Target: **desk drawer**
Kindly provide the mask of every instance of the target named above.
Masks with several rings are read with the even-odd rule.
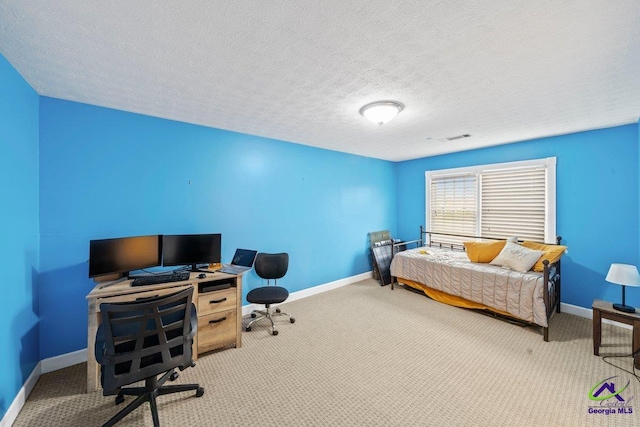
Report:
[[[140,292],[126,294],[106,297],[98,298],[96,301],[96,307],[99,312],[101,303],[136,302],[136,300],[157,297],[172,294],[184,290],[192,285],[188,285],[186,286],[178,286],[167,288],[142,290],[145,288],[140,286]]]
[[[212,350],[236,342],[237,326],[237,311],[234,309],[198,317],[198,353]]]
[[[223,290],[200,294],[199,293],[197,307],[199,316],[205,315],[222,311],[234,309],[236,308],[236,288],[229,288]]]

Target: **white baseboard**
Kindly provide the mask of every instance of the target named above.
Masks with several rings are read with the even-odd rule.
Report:
[[[582,307],[564,303],[561,303],[561,312],[574,315],[585,318],[592,319],[593,317],[593,313],[592,309]],[[632,329],[632,326],[607,319],[602,319],[602,323],[609,324],[628,329]]]
[[[286,302],[290,302],[305,298],[338,288],[367,279],[372,277],[372,272],[370,271],[364,273],[313,287],[294,292],[290,294]],[[264,305],[254,304],[249,304],[242,307],[242,315],[245,316],[250,314],[253,310],[260,309],[264,309]]]
[[[41,373],[43,374],[51,372],[81,363],[86,362],[87,360],[87,349],[82,349],[72,352],[61,355],[48,358],[41,361]]]
[[[26,401],[31,392],[35,386],[41,374],[41,362],[38,363],[21,388],[10,406],[0,422],[0,427],[10,427],[15,421]]]
[[[561,312],[578,316],[591,319],[592,317],[592,310],[578,306],[573,305],[571,304],[561,303]]]

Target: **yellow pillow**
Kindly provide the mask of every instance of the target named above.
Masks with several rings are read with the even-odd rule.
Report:
[[[476,242],[471,241],[463,243],[468,257],[471,262],[484,263],[489,263],[501,252],[505,245],[506,241],[484,242]]]
[[[566,246],[558,245],[550,245],[529,241],[524,241],[521,245],[530,249],[539,250],[543,251],[544,253],[532,268],[533,271],[541,272],[545,270],[542,261],[546,259],[551,263],[558,261],[565,252],[567,248]]]

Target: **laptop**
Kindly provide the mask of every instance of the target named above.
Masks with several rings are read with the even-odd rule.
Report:
[[[237,249],[230,265],[226,265],[222,268],[216,271],[229,274],[241,274],[251,269],[257,255],[257,251],[253,250],[241,249]]]

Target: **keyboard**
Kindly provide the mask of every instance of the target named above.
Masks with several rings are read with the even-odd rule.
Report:
[[[190,279],[190,271],[180,271],[178,272],[173,272],[169,274],[158,274],[139,276],[135,278],[131,284],[133,286],[140,286],[158,284],[170,282],[182,281]]]

